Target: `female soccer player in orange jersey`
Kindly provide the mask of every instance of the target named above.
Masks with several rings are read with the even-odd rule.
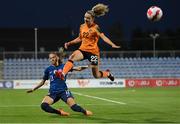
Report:
[[[89,10],[85,13],[84,18],[85,23],[81,25],[80,24],[80,29],[79,36],[73,40],[64,44],[64,46],[67,50],[69,46],[82,42],[81,43],[81,45],[79,49],[73,52],[69,59],[66,63],[64,68],[62,72],[57,72],[56,75],[62,79],[64,79],[65,75],[73,68],[73,62],[82,60],[87,59],[91,62],[92,68],[92,72],[94,77],[97,78],[103,78],[107,77],[112,81],[114,81],[114,77],[110,72],[109,70],[103,71],[99,71],[98,61],[100,54],[99,48],[98,47],[98,43],[99,37],[103,39],[106,43],[112,46],[112,48],[119,48],[121,47],[114,44],[114,43],[101,32],[99,27],[94,21],[96,16],[97,17],[104,16],[109,10],[107,5],[102,4],[98,4],[91,9],[93,10]]]

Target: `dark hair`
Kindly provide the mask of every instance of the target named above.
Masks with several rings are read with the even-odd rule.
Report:
[[[100,3],[96,5],[92,8],[92,9],[87,11],[87,13],[91,15],[93,17],[97,17],[104,16],[109,10],[108,6],[101,3]]]
[[[53,51],[54,52],[50,52],[49,55],[52,54],[56,55],[59,59],[58,60],[59,65],[63,63],[64,54],[62,53],[57,52]]]

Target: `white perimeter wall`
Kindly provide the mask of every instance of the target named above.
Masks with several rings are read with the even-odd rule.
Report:
[[[67,80],[66,83],[69,88],[100,88],[105,87],[103,88],[110,87],[125,87],[125,79],[116,79],[115,81],[111,81],[107,79],[70,79],[72,80]],[[41,80],[16,80],[12,81],[14,82],[14,89],[27,89],[35,87]],[[44,89],[50,88],[49,87],[49,81],[46,81],[45,85],[41,87]]]

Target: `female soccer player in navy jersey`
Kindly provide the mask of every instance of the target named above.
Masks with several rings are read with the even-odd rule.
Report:
[[[76,104],[76,103],[72,94],[68,89],[67,85],[66,84],[66,78],[65,76],[65,80],[62,80],[55,75],[56,71],[62,71],[64,66],[58,53],[54,52],[51,52],[49,55],[49,59],[51,63],[51,65],[45,69],[43,78],[41,82],[35,87],[27,91],[27,93],[29,93],[33,92],[39,88],[44,85],[46,80],[50,79],[50,87],[48,95],[45,96],[41,104],[41,107],[45,112],[58,114],[62,116],[67,116],[71,115],[69,113],[64,111],[61,109],[55,109],[50,106],[51,105],[55,103],[60,99],[64,101],[72,110],[76,112],[80,112],[87,116],[92,115],[92,112],[87,110]],[[81,71],[86,67],[76,67],[71,70]]]

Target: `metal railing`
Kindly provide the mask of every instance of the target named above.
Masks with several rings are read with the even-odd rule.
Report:
[[[101,51],[101,57],[154,57],[154,51]],[[1,52],[0,55],[0,60],[2,60],[10,58],[36,58],[35,53],[33,52]],[[156,57],[180,57],[180,51],[156,51],[155,54]],[[37,58],[48,58],[48,56],[49,52],[38,52],[37,54]],[[64,52],[66,53],[66,56],[64,57],[68,57],[73,51]]]

